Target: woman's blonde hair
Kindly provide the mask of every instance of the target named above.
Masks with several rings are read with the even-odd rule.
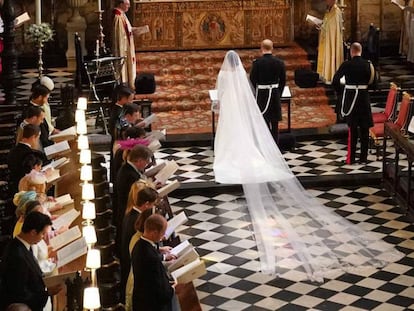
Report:
[[[126,209],[125,214],[127,214],[131,211],[134,206],[137,206],[137,202],[139,202],[139,193],[144,189],[148,188],[156,192],[154,184],[150,182],[143,180],[139,180],[135,182],[134,182],[131,187],[129,192]],[[156,197],[154,201],[158,198]]]

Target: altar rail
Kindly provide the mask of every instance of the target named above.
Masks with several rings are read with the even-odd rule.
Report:
[[[276,46],[287,45],[293,41],[292,8],[289,0],[218,0],[180,1],[144,0],[134,2],[133,26],[149,25],[150,32],[135,38],[136,51],[169,50],[209,49],[226,49],[259,47],[262,40],[268,38],[272,40]]]

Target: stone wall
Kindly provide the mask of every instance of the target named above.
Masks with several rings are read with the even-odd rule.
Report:
[[[401,17],[401,10],[396,6],[392,4],[390,0],[344,0],[345,5],[344,12],[345,40],[355,40],[359,36],[363,39],[371,23],[382,29],[381,36],[381,41],[382,45],[393,46],[397,46],[399,41]],[[294,20],[295,38],[303,40],[309,40],[309,42],[315,44],[315,36],[317,39],[317,30],[305,21],[306,14],[309,13],[318,17],[322,18],[326,7],[325,0],[294,0]],[[355,11],[359,11],[359,28],[352,28],[358,26],[350,22]],[[352,7],[359,4],[359,8]]]
[[[363,37],[371,23],[382,29],[381,36],[381,44],[388,46],[398,46],[400,30],[401,12],[398,7],[390,3],[390,0],[344,0],[346,7],[344,10],[345,34],[345,39],[351,40],[355,34],[355,23],[351,23],[351,18],[356,10],[352,5],[359,4],[359,34]],[[293,6],[294,32],[295,38],[305,41],[310,45],[316,46],[318,38],[318,31],[304,20],[308,12],[319,17],[323,16],[325,9],[325,0],[287,0]],[[57,35],[56,45],[52,48],[61,50],[65,52],[67,48],[67,37],[66,24],[68,20],[72,15],[72,10],[68,4],[67,0],[58,1],[54,0],[54,11],[52,11],[50,5],[51,1],[42,0],[42,21],[49,22],[53,21]],[[93,51],[98,33],[97,14],[96,12],[97,0],[88,0],[85,6],[80,9],[80,14],[86,19],[87,27],[85,35],[86,48],[90,51]],[[105,9],[104,20],[104,33],[107,34],[106,40],[107,46],[110,40],[111,24],[111,12],[112,0],[101,0],[103,9]],[[17,30],[17,35],[16,39],[19,51],[28,54],[33,53],[33,47],[25,43],[23,32],[28,26],[28,22]],[[34,20],[34,0],[23,0],[21,1],[16,1],[16,15],[27,10]],[[133,6],[131,6],[131,16],[133,12]]]

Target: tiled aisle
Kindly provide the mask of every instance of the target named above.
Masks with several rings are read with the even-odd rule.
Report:
[[[404,252],[407,256],[398,262],[389,265],[379,270],[372,268],[360,274],[339,274],[321,284],[304,281],[297,281],[295,273],[288,273],[289,277],[273,277],[260,273],[257,253],[248,213],[245,208],[241,208],[234,200],[240,198],[235,194],[225,193],[213,196],[195,195],[170,198],[175,213],[184,210],[190,220],[178,231],[181,238],[190,240],[207,264],[208,274],[194,282],[203,310],[258,310],[381,310],[385,311],[400,310],[414,310],[414,245],[413,240],[414,228],[402,214],[403,212],[381,189],[374,187],[361,188],[339,188],[327,190],[319,189],[311,191],[320,201],[351,221],[357,223],[366,230],[371,230],[383,235],[384,240],[397,246],[400,251]]]
[[[336,140],[322,140],[303,142],[297,143],[296,149],[292,151],[282,154],[292,170],[298,177],[317,176],[337,176],[355,174],[363,174],[380,173],[382,170],[382,162],[376,160],[375,152],[368,156],[369,163],[365,165],[358,164],[350,165],[341,165],[346,155],[346,139],[340,139]],[[214,174],[212,170],[213,158],[213,150],[209,147],[186,147],[184,148],[165,148],[160,150],[155,153],[156,158],[162,160],[175,160],[179,165],[176,178],[181,182],[199,182],[214,181]],[[401,165],[407,165],[402,154],[402,158]],[[391,144],[387,150],[388,153],[393,152]]]
[[[295,280],[295,274],[278,278],[260,274],[254,239],[251,229],[249,216],[245,208],[235,205],[234,200],[239,199],[239,193],[222,193],[215,195],[208,195],[202,190],[196,195],[171,196],[170,201],[175,212],[185,210],[189,220],[179,231],[181,238],[190,240],[207,264],[208,274],[194,282],[203,310],[335,310],[414,310],[414,232],[414,228],[401,209],[378,186],[309,190],[323,203],[351,221],[356,222],[365,229],[374,231],[382,235],[387,242],[395,244],[399,250],[407,254],[405,258],[380,270],[372,270],[362,274],[340,274],[320,284]],[[295,151],[283,154],[292,170],[298,177],[317,176],[336,176],[356,174],[361,177],[381,172],[381,162],[377,161],[374,155],[369,156],[370,163],[366,165],[341,166],[340,162],[346,157],[345,141],[341,140],[319,141],[299,143]],[[212,148],[188,147],[162,149],[156,154],[157,158],[174,159],[181,165],[176,177],[184,183],[214,181],[212,169],[213,153]],[[410,81],[413,77],[412,72],[390,60],[384,59],[382,63],[382,77],[384,81]],[[35,80],[36,74],[35,70],[24,70],[22,84],[19,88],[19,98],[28,99],[30,84]],[[59,69],[48,74],[55,80],[57,93],[59,87],[72,80],[72,74]]]
[[[246,208],[234,202],[241,199],[240,193],[223,193],[208,195],[201,188],[196,195],[171,196],[170,201],[176,214],[184,209],[190,221],[179,229],[180,238],[190,240],[207,264],[208,274],[194,282],[203,310],[342,310],[414,310],[414,227],[404,213],[387,194],[379,186],[326,189],[313,189],[309,191],[323,203],[342,216],[368,230],[374,231],[383,236],[384,240],[397,246],[398,249],[406,254],[405,258],[382,269],[369,269],[357,274],[339,274],[321,284],[298,280],[300,276],[293,271],[281,277],[274,277],[260,273],[259,261],[249,216]],[[346,149],[344,140],[320,140],[300,143],[295,151],[284,153],[285,158],[297,176],[326,176],[348,174],[358,174],[359,178],[381,172],[381,162],[376,160],[374,155],[369,156],[370,163],[366,165],[340,166],[340,161],[345,157]],[[181,165],[176,178],[185,183],[214,181],[212,169],[213,151],[207,147],[191,147],[187,148],[165,148],[156,153],[157,158],[174,159]],[[392,151],[391,145],[388,151]]]

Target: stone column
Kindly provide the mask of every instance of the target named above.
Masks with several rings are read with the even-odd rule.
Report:
[[[3,41],[4,45],[2,55],[1,54],[2,62],[2,83],[4,88],[5,96],[5,104],[12,105],[16,105],[16,89],[20,76],[17,69],[18,67],[18,57],[17,52],[14,41],[15,37],[15,29],[14,22],[15,18],[14,1],[12,0],[5,0],[3,4],[2,11],[2,15],[4,24]]]
[[[87,3],[87,0],[67,0],[68,4],[73,8],[73,15],[68,21],[66,25],[67,32],[68,48],[66,54],[67,61],[67,65],[69,69],[76,69],[76,57],[74,35],[76,33],[78,33],[81,39],[81,45],[82,55],[86,55],[85,42],[85,31],[87,27],[85,18],[81,16],[79,12],[79,8],[83,6]]]

